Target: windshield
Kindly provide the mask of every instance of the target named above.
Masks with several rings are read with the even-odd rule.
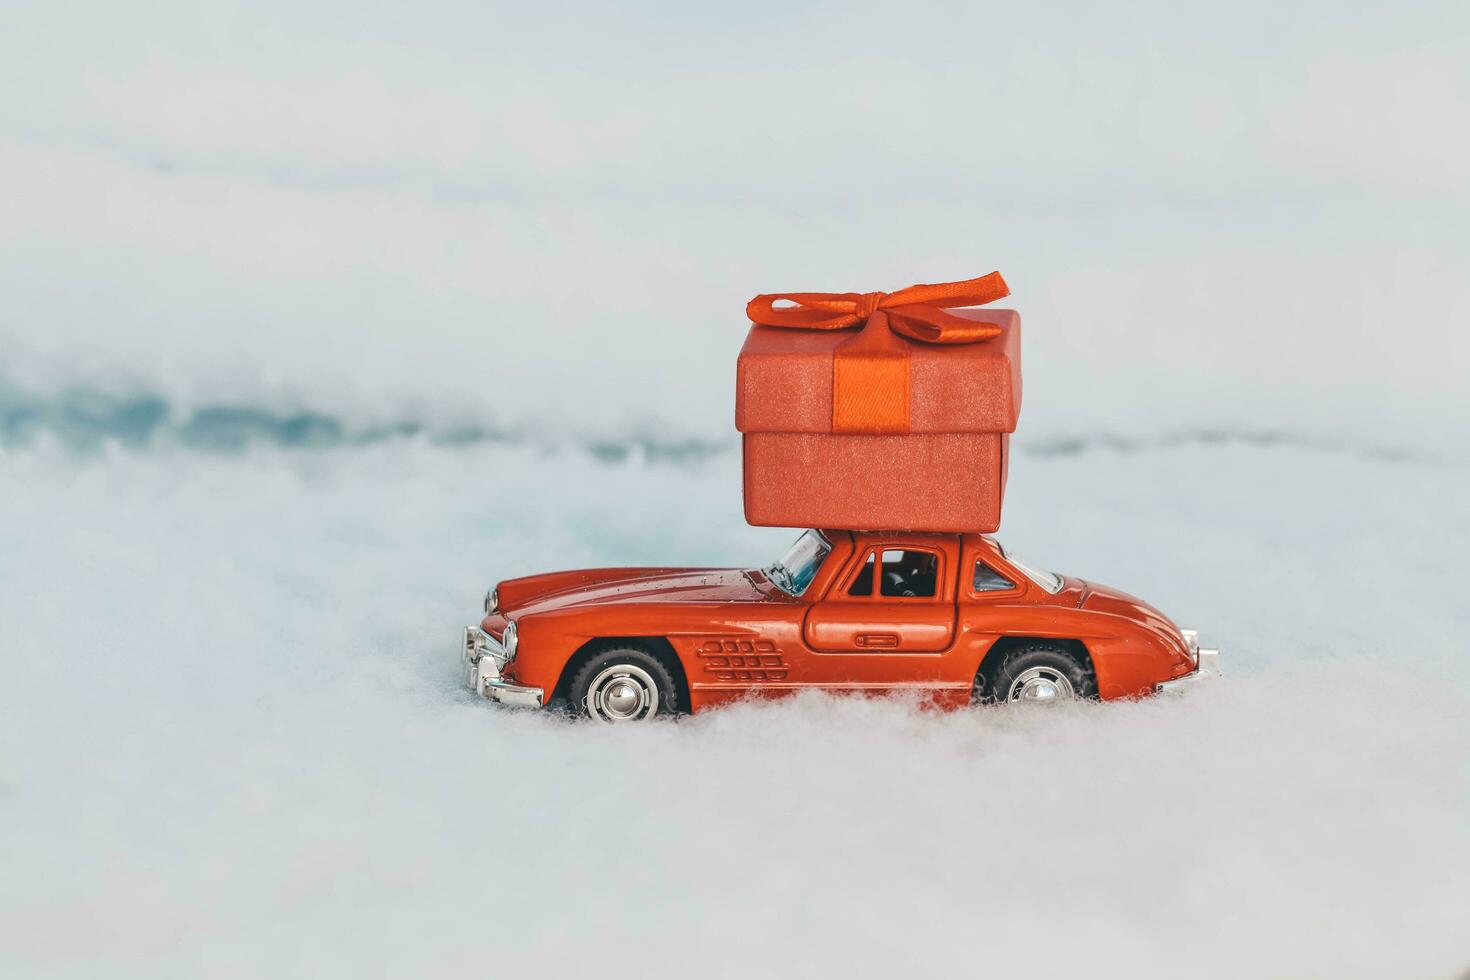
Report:
[[[1034,566],[1008,550],[997,542],[1003,556],[1013,565],[1034,582],[1052,594],[1059,592],[1062,588],[1064,583],[1060,576]]]
[[[832,549],[830,544],[817,530],[809,530],[796,540],[781,559],[762,570],[767,577],[781,590],[793,596],[800,596],[805,592],[816,572]]]

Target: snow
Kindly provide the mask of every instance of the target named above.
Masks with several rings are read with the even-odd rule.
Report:
[[[656,561],[760,563],[784,545],[788,532],[741,525],[734,454],[691,465],[596,462],[574,451],[448,448],[416,442],[325,452],[265,450],[215,459],[181,451],[85,459],[39,450],[7,457],[0,621],[6,623],[0,947],[11,972],[33,976],[349,974],[516,975],[547,968],[634,975],[946,975],[985,967],[1000,974],[1446,976],[1464,965],[1464,858],[1470,845],[1469,700],[1460,581],[1470,525],[1463,467],[1295,447],[1190,445],[1130,452],[1092,446],[1072,455],[1018,455],[1003,540],[1033,558],[1144,595],[1224,649],[1225,680],[1178,697],[1050,711],[978,710],[940,716],[897,702],[818,698],[722,711],[645,731],[610,731],[482,704],[461,686],[455,642],[490,582],[523,569]]]
[[[885,3],[507,4],[445,0],[412,7],[194,0],[135,6],[16,0],[0,48],[0,976],[522,976],[534,970],[622,976],[1210,976],[1450,977],[1470,966],[1470,725],[1465,569],[1470,557],[1470,197],[1470,130],[1454,125],[1470,92],[1464,3],[934,4],[899,19]],[[482,704],[461,686],[456,643],[494,580],[558,567],[666,563],[757,565],[778,554],[796,532],[744,526],[731,413],[744,301],[758,291],[880,289],[973,276],[1003,270],[1024,318],[1026,391],[1001,539],[1031,560],[1138,593],[1224,650],[1225,679],[1178,697],[1060,709],[927,713],[903,702],[817,698],[735,708],[642,731],[607,731]]]

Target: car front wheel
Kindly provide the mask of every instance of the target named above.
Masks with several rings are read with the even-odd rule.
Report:
[[[991,681],[982,692],[988,701],[1014,703],[1055,703],[1095,697],[1095,684],[1089,671],[1066,649],[1055,644],[1038,642],[1022,645],[1005,652],[1000,663],[991,674]]]
[[[607,723],[639,722],[672,715],[678,710],[678,689],[668,668],[653,654],[639,647],[622,646],[602,651],[582,666],[573,677],[569,690],[571,708],[578,714]]]

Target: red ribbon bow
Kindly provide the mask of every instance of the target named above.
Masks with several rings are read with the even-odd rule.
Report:
[[[890,329],[911,339],[933,343],[957,344],[984,341],[999,335],[1000,326],[953,316],[946,309],[982,305],[1009,295],[1009,289],[998,271],[962,282],[914,285],[892,293],[820,293],[760,294],[747,303],[747,316],[757,324],[774,327],[825,330],[843,329],[866,323],[876,311],[885,311]],[[795,305],[779,307],[774,304],[784,301]]]
[[[821,330],[840,330],[862,324],[866,327],[834,348],[832,366],[832,432],[843,434],[897,434],[909,432],[910,346],[898,340],[894,334],[929,343],[966,344],[988,340],[1002,333],[1000,325],[953,316],[944,310],[988,303],[1010,293],[998,271],[985,276],[956,283],[914,285],[893,293],[799,293],[758,295],[747,304],[747,315],[757,324],[773,327]],[[794,305],[776,307],[782,300]]]

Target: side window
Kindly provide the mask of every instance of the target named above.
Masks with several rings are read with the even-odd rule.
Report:
[[[932,598],[937,594],[938,576],[938,556],[932,552],[915,550],[888,549],[883,552],[881,595],[888,597],[915,597]]]
[[[848,592],[848,596],[867,597],[873,595],[873,582],[876,564],[876,553],[870,552],[864,565],[855,578]]]
[[[978,593],[982,592],[1007,591],[1015,588],[1015,584],[981,560],[976,560],[973,582],[973,590]]]

